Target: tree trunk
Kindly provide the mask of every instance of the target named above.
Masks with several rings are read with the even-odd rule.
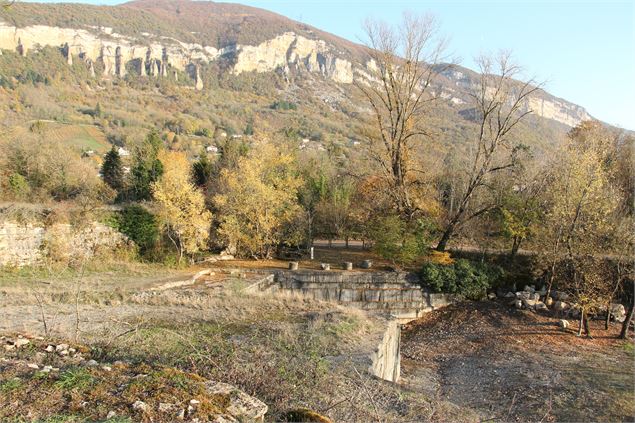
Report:
[[[584,312],[581,310],[580,312],[579,327],[577,335],[578,337],[582,335],[583,325],[584,316]]]
[[[630,324],[633,319],[635,312],[635,297],[634,295],[631,299],[631,303],[630,303],[628,312],[626,318],[626,320],[622,323],[622,327],[621,332],[619,336],[620,339],[627,339],[628,332]]]
[[[611,303],[612,299],[608,299],[610,300],[607,303],[607,312],[605,322],[605,330],[607,330],[609,329],[609,325],[611,313]]]
[[[522,239],[519,237],[514,237],[511,251],[511,260],[513,260],[516,256],[518,252]]]
[[[589,321],[589,317],[587,313],[585,311],[583,314],[583,319],[584,325],[585,335],[590,338],[592,337],[590,329]]]
[[[443,252],[446,250],[447,244],[453,234],[455,225],[450,223],[443,234],[443,235],[436,248],[436,251]]]

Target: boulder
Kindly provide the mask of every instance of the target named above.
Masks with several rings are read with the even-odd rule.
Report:
[[[547,297],[545,300],[545,305],[549,307],[553,305],[554,301],[552,297]]]
[[[559,311],[563,311],[569,308],[569,305],[566,303],[562,301],[556,301],[554,304],[554,310]]]
[[[569,326],[570,325],[568,321],[563,319],[561,320],[560,320],[558,324],[561,329],[566,330]]]
[[[227,412],[239,421],[260,422],[264,422],[264,417],[268,410],[268,406],[264,403],[256,398],[250,396],[231,385],[220,382],[210,381],[205,383],[206,391],[211,394],[216,394],[227,397],[228,401]]]
[[[538,311],[547,311],[548,309],[548,307],[542,301],[538,301],[535,305],[535,310]]]
[[[523,305],[523,301],[519,299],[518,299],[514,301],[514,305],[516,309],[522,309]]]
[[[496,294],[492,292],[493,293],[489,293],[488,295],[488,299],[490,300],[493,300],[497,298]]]
[[[321,269],[326,271],[330,270],[330,264],[328,263],[321,263]]]
[[[533,294],[535,292],[535,288],[536,287],[532,286],[525,285],[523,291],[528,292],[531,294]]]
[[[540,301],[541,296],[540,295],[538,292],[534,292],[530,297],[530,299],[532,299],[536,301]]]
[[[626,318],[626,312],[625,307],[621,304],[611,304],[610,308],[610,312],[614,319],[618,322],[623,323]]]
[[[520,292],[516,292],[516,297],[521,300],[530,299],[531,299],[531,293],[527,291],[518,291]]]
[[[523,306],[528,309],[534,309],[536,305],[539,301],[531,299],[523,299],[522,302]]]

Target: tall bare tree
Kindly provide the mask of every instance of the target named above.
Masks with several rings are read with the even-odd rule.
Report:
[[[470,93],[474,106],[474,116],[479,126],[471,151],[472,155],[465,180],[467,181],[464,186],[455,210],[449,214],[442,236],[436,248],[439,251],[444,251],[455,232],[464,223],[493,209],[497,205],[490,201],[483,201],[482,194],[492,177],[499,172],[516,166],[523,145],[515,139],[513,130],[531,111],[527,106],[529,97],[541,88],[534,81],[520,82],[514,79],[519,76],[521,69],[511,61],[511,53],[502,51],[497,57],[482,56],[477,60],[480,72],[479,80]],[[481,200],[478,207],[473,207],[477,196]]]
[[[367,21],[365,27],[370,58],[367,64],[369,74],[367,79],[357,79],[355,83],[370,107],[373,124],[365,129],[361,135],[368,141],[369,157],[379,166],[381,175],[388,182],[389,194],[397,212],[405,218],[411,218],[419,210],[412,193],[419,183],[417,175],[423,169],[418,169],[414,163],[414,148],[430,135],[426,127],[429,105],[437,96],[432,87],[435,78],[447,65],[439,64],[444,60],[445,42],[437,37],[437,25],[432,17],[404,14],[401,24],[394,26],[378,21]]]

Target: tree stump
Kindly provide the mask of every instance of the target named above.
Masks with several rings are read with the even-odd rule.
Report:
[[[290,269],[288,270],[298,270],[299,266],[299,263],[297,262],[289,262],[288,268]]]
[[[353,263],[351,262],[344,262],[343,265],[343,269],[349,271],[353,269]]]

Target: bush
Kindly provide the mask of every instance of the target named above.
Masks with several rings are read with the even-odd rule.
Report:
[[[497,283],[503,276],[503,270],[497,266],[485,263],[478,263],[463,259],[460,259],[449,265],[439,264],[431,262],[426,263],[422,268],[419,273],[422,283],[436,292],[441,292],[455,294],[461,297],[472,300],[479,300],[484,298],[489,288]]]
[[[275,101],[270,107],[275,110],[297,110],[297,106],[296,104],[292,102],[282,101]]]
[[[418,220],[408,223],[397,216],[391,215],[375,220],[372,226],[372,230],[370,236],[373,242],[373,251],[383,258],[390,260],[396,264],[408,264],[412,263],[420,257],[426,254],[429,250],[430,238],[429,240],[430,228],[429,222],[422,220]]]
[[[114,224],[117,230],[129,237],[139,248],[140,254],[145,255],[155,247],[159,237],[159,228],[158,223],[154,215],[141,206],[134,205],[129,206],[122,210],[116,218]]]

